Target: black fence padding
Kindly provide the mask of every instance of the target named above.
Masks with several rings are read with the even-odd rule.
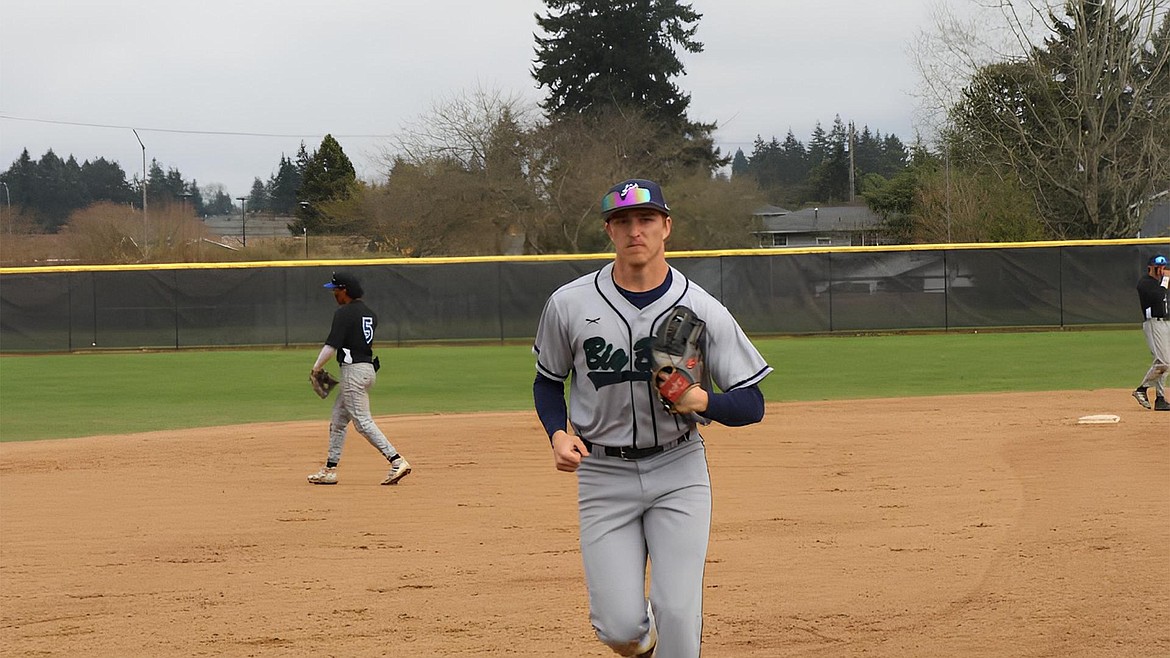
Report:
[[[70,281],[68,275],[20,274],[10,274],[0,279],[0,350],[16,352],[21,351],[66,351],[81,346],[71,344],[71,321],[74,308],[71,300]]]
[[[1054,247],[1018,250],[979,250],[957,251],[948,254],[948,327],[1025,326],[1061,326],[1060,285],[1060,250]],[[1132,289],[1128,294],[1137,295]]]
[[[1144,265],[1155,252],[1170,255],[1170,249],[1164,248],[1158,250],[1147,247],[1136,252],[1134,247],[1105,245],[1090,247],[1068,247],[1063,249],[1059,276],[1061,293],[1062,323],[1066,325],[1089,325],[1103,323],[1129,322],[1138,323],[1144,319],[1135,289],[1137,282],[1145,273]]]
[[[830,278],[813,283],[819,294],[829,296],[831,331],[917,329],[946,327],[945,304],[945,270],[943,254],[937,251],[907,251],[890,253],[872,252],[832,254],[830,261]]]
[[[336,270],[350,270],[363,282],[365,301],[379,314],[378,343],[520,340],[532,337],[547,297],[557,288],[608,263],[610,256],[585,259],[512,260],[424,263],[397,260],[374,264],[132,270],[10,271],[0,275],[0,352],[56,352],[92,349],[148,349],[321,344],[337,305],[324,285]],[[1049,327],[1140,323],[1135,287],[1151,254],[1170,252],[1170,245],[1143,242],[1043,246],[789,253],[782,251],[670,257],[671,265],[725,304],[750,335],[995,327]]]

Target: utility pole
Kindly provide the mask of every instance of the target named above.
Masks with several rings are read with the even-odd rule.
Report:
[[[7,203],[8,212],[11,213],[11,203],[10,190],[7,183],[3,181],[0,181],[0,185],[4,187]]]
[[[147,244],[147,179],[146,154],[145,147],[136,130],[132,128],[132,131],[139,142],[142,150],[143,175],[142,184],[142,200],[143,222],[143,243],[141,248],[144,255],[146,254]]]
[[[241,212],[242,234],[242,246],[246,247],[246,225],[245,206],[247,197],[237,197],[237,200],[241,202]]]
[[[855,132],[854,123],[851,119],[849,123],[848,145],[849,157],[849,173],[848,177],[849,185],[848,199],[851,204],[855,201],[855,162],[854,158],[855,142]]]
[[[946,221],[946,232],[947,244],[952,241],[951,227],[950,178],[950,149],[948,142],[944,147],[945,181],[945,199]]]

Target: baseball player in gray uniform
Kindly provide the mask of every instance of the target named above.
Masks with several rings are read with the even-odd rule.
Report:
[[[700,425],[715,421],[728,425],[745,425],[762,420],[765,405],[758,384],[772,371],[725,307],[665,261],[665,246],[673,222],[659,185],[635,178],[615,185],[601,200],[605,229],[616,250],[613,263],[565,285],[551,295],[540,318],[533,350],[536,356],[535,407],[551,443],[556,469],[578,475],[580,545],[589,595],[592,624],[599,639],[621,656],[689,658],[700,656],[703,580],[711,517],[711,489]],[[701,346],[706,372],[720,392],[708,385],[691,388],[668,412],[653,382],[650,347],[661,322],[677,304],[688,306],[707,324]],[[648,559],[652,565],[647,602],[646,577]],[[569,406],[564,401],[564,382],[570,381]]]

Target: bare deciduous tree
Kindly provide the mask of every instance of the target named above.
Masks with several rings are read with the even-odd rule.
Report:
[[[912,243],[939,243],[1012,242],[1040,240],[1044,238],[1044,228],[1029,194],[1012,183],[999,180],[992,175],[966,171],[953,171],[948,174],[938,169],[920,175],[914,201]]]
[[[174,206],[157,211],[150,216],[149,246],[141,244],[143,229],[141,211],[124,204],[100,202],[74,212],[61,232],[68,249],[68,256],[86,264],[123,264],[147,262],[193,262],[207,259],[200,257],[202,241],[206,234],[205,226],[181,208]]]
[[[1154,196],[1170,187],[1170,25],[1166,0],[1071,0],[1067,2],[1002,0],[996,4],[1015,43],[1014,52],[997,54],[991,63],[977,66],[949,113],[950,148],[958,161],[978,165],[1030,192],[1052,238],[1111,238],[1135,236]],[[979,60],[972,46],[979,42],[952,22],[947,39],[949,56],[959,72],[972,67]],[[943,100],[942,84],[934,95]]]
[[[413,256],[434,255],[464,255],[501,253],[505,235],[524,232],[523,226],[536,222],[532,218],[537,206],[529,178],[527,137],[536,120],[534,108],[513,96],[482,88],[435,104],[428,113],[406,129],[393,148],[382,151],[387,181],[366,193],[364,203],[372,232],[383,247]]]
[[[673,181],[663,190],[671,206],[673,226],[668,248],[672,250],[698,250],[750,248],[759,246],[758,232],[762,222],[751,214],[765,202],[756,182],[741,176],[730,180],[697,175],[685,179]]]
[[[694,148],[693,141],[664,132],[658,124],[639,113],[619,110],[558,118],[550,122],[537,121],[516,99],[482,91],[446,102],[413,125],[398,142],[398,152],[384,151],[388,179],[363,193],[362,208],[347,213],[366,217],[368,229],[382,249],[411,256],[501,254],[505,244],[522,236],[524,253],[575,253],[604,251],[609,247],[597,206],[606,188],[625,178],[652,178],[668,186],[674,178],[691,181],[691,187],[720,192],[728,186],[706,188],[687,175],[688,149]],[[751,241],[750,231],[740,230],[752,217],[746,203],[702,205],[696,194],[694,206],[703,210],[694,222],[710,222],[709,231],[694,230],[696,249]]]

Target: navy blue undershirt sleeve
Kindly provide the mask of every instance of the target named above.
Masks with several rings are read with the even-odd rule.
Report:
[[[567,430],[567,408],[564,396],[564,383],[544,376],[538,373],[533,383],[533,395],[536,412],[550,439],[557,430]]]
[[[752,386],[738,389],[725,393],[709,393],[707,410],[701,415],[709,419],[728,426],[743,426],[759,422],[764,416],[764,400],[762,394],[757,385]]]

